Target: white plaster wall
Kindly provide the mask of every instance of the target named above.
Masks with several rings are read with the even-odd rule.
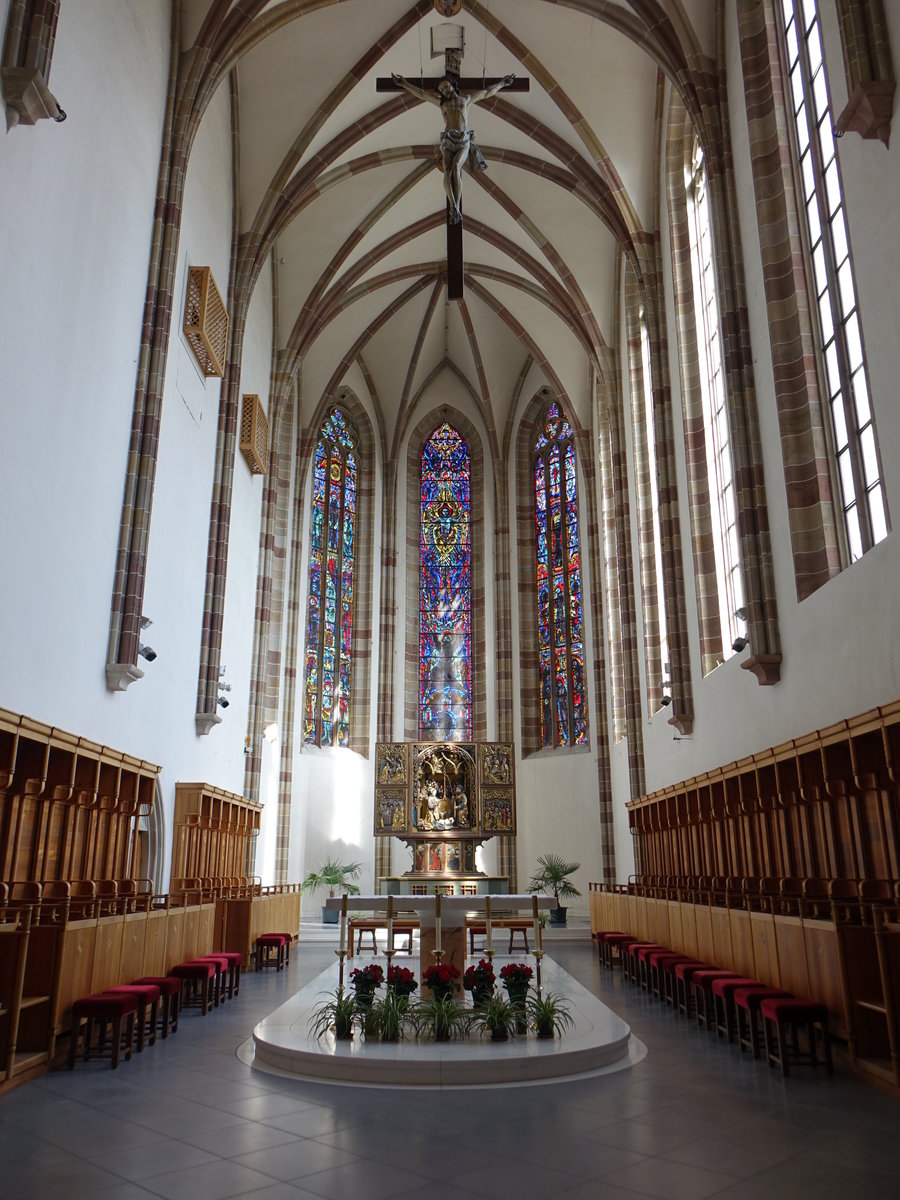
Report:
[[[0,704],[140,756],[161,749],[105,685],[108,624],[146,279],[168,67],[169,5],[161,0],[123,0],[112,6],[102,0],[81,0],[61,7],[50,83],[69,116],[63,125],[45,121],[0,132],[0,440],[2,447],[0,551],[5,583],[0,592]]]
[[[740,665],[750,650],[729,660],[703,679],[694,668],[695,727],[691,738],[678,741],[657,714],[645,738],[648,791],[897,698],[900,693],[900,639],[896,618],[896,597],[900,580],[900,551],[895,533],[800,604],[796,598],[783,476],[783,466],[766,315],[742,79],[734,13],[729,8],[727,29],[729,96],[752,341],[783,655],[781,683],[764,689]],[[893,216],[894,199],[900,192],[900,161],[896,151],[848,134],[838,143],[869,370],[869,378],[890,508],[900,520],[900,410],[895,401],[898,366],[896,327],[900,241]],[[831,6],[823,5],[826,50],[834,107],[839,112],[845,95],[842,61]],[[688,611],[693,667],[696,663],[696,609],[689,597]],[[887,4],[896,44],[900,44],[900,14]],[[682,509],[682,529],[686,542],[689,525]]]

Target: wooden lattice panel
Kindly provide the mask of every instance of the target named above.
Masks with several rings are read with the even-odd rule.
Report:
[[[239,448],[252,474],[266,474],[269,449],[269,424],[258,394],[244,394],[242,404]]]
[[[225,306],[209,267],[191,267],[189,271],[184,316],[183,331],[190,344],[204,375],[222,377],[224,370],[228,325],[228,318]]]

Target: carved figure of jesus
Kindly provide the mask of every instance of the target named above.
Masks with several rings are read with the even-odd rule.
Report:
[[[444,128],[439,141],[444,177],[444,187],[449,203],[451,224],[461,222],[462,171],[472,149],[476,169],[485,170],[487,165],[474,142],[474,136],[468,126],[468,115],[470,106],[494,95],[515,81],[515,75],[511,74],[492,86],[473,93],[460,93],[449,76],[439,82],[435,92],[417,87],[395,72],[392,77],[394,83],[412,95],[440,107],[444,122]]]

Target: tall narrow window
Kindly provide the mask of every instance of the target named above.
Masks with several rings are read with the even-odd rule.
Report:
[[[689,226],[695,315],[700,363],[700,378],[710,493],[713,498],[711,521],[715,557],[720,623],[725,657],[732,653],[732,643],[741,631],[741,619],[737,614],[742,611],[744,602],[737,531],[734,479],[726,401],[706,170],[702,148],[695,139],[691,168],[687,182]]]
[[[468,446],[458,432],[446,422],[433,433],[424,446],[421,459],[420,524],[420,643],[419,666],[419,729],[422,740],[468,741],[472,736],[472,573],[470,521],[470,456]]]
[[[582,745],[588,740],[584,688],[583,606],[577,500],[576,461],[572,430],[562,409],[553,401],[544,410],[533,449],[541,727],[543,747]]]
[[[809,241],[821,348],[823,354],[840,493],[850,560],[855,560],[887,535],[888,522],[875,428],[869,398],[862,335],[847,230],[816,0],[781,0],[786,53],[799,167],[799,179]]]
[[[358,463],[355,431],[343,411],[335,406],[325,418],[316,447],[314,464],[310,550],[308,617],[306,636],[306,679],[304,713],[304,742],[325,746],[348,745],[349,729],[354,570]]]

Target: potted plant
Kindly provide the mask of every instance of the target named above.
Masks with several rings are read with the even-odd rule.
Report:
[[[490,961],[482,958],[477,965],[469,966],[464,973],[463,984],[464,990],[472,992],[473,1005],[478,1006],[484,1003],[493,992],[496,978]]]
[[[537,858],[537,866],[528,885],[530,891],[543,893],[554,896],[556,903],[556,909],[551,911],[551,923],[565,926],[567,909],[560,904],[561,898],[572,898],[582,895],[568,877],[579,869],[581,864],[568,862],[557,854],[546,854]]]
[[[565,1002],[562,998],[551,993],[544,995],[536,995],[526,999],[526,1008],[529,1024],[535,1031],[539,1039],[553,1038],[567,1029],[574,1027],[574,1021]]]
[[[507,999],[498,993],[494,993],[477,1009],[473,1010],[471,1019],[474,1026],[490,1032],[492,1041],[506,1041],[511,1033],[516,1033],[518,1026],[518,1015],[515,1006]]]
[[[389,989],[385,996],[373,1001],[365,1017],[365,1029],[366,1037],[376,1037],[385,1042],[396,1042],[400,1040],[403,1026],[407,1016],[407,1008],[408,1000]]]
[[[526,1024],[525,1007],[529,986],[533,973],[532,968],[525,964],[515,963],[508,963],[503,966],[500,972],[501,980],[507,992],[510,1004],[516,1016],[517,1032],[522,1033],[526,1032]]]
[[[362,1009],[371,1007],[374,997],[375,991],[382,986],[384,975],[383,967],[376,963],[371,963],[363,968],[355,968],[350,974],[349,978],[350,984],[354,991],[357,1007]]]
[[[418,988],[418,984],[413,973],[409,968],[390,966],[387,973],[387,987],[403,1002],[402,1007],[408,1008],[410,995]]]
[[[358,878],[362,870],[362,863],[345,864],[331,858],[317,869],[309,872],[302,882],[301,889],[313,892],[321,888],[328,888],[330,897],[334,897],[337,891],[345,892],[349,895],[358,895],[360,890],[352,881]],[[322,923],[338,924],[339,916],[338,909],[329,910],[322,906]]]
[[[451,997],[454,991],[458,990],[458,981],[460,977],[460,971],[454,964],[441,962],[430,966],[423,972],[422,983],[430,989],[435,997],[446,996]]]
[[[436,1041],[449,1041],[454,1035],[464,1036],[468,1033],[472,1018],[471,1011],[457,1004],[450,993],[439,996],[435,994],[420,1001],[414,1008],[409,1010],[409,1016],[418,1036],[430,1036]]]
[[[336,1040],[348,1040],[352,1038],[353,1028],[358,1012],[354,997],[338,988],[333,997],[317,1005],[309,1021],[309,1030],[315,1038],[320,1038],[332,1030]]]

